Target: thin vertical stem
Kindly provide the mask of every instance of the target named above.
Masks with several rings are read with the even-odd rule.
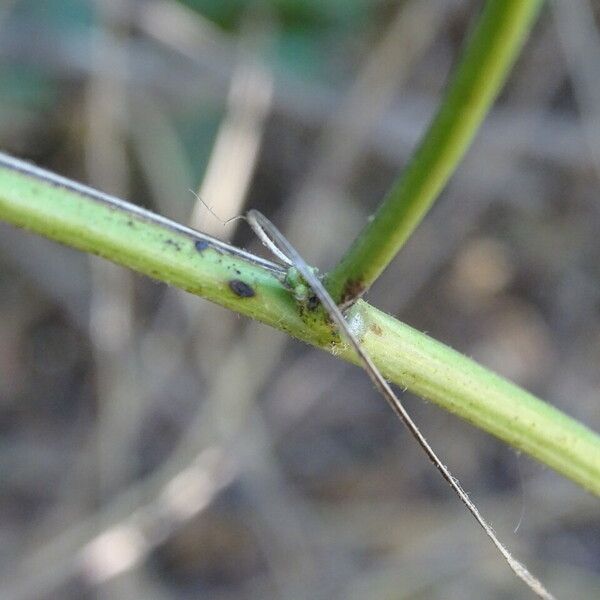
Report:
[[[457,167],[503,84],[509,71],[521,48],[541,4],[540,0],[488,0],[468,42],[438,112],[399,180],[395,183],[373,218],[365,226],[340,262],[326,277],[326,287],[336,301],[342,304],[349,304],[371,286],[405,243],[431,206]]]

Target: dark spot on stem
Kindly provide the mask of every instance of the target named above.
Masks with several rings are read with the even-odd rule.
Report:
[[[306,304],[308,309],[312,311],[313,310],[315,310],[318,306],[320,302],[318,297],[317,296],[313,294],[307,299]]]
[[[346,308],[353,304],[356,300],[360,298],[366,290],[364,283],[360,280],[348,280],[343,289],[339,304]]]
[[[209,247],[209,243],[207,241],[203,240],[197,240],[194,245],[197,251],[201,253],[202,252]]]
[[[181,247],[179,243],[169,238],[165,242],[166,244],[174,247],[175,249],[180,250],[181,250]]]
[[[240,280],[235,279],[230,281],[229,282],[229,286],[232,291],[239,297],[246,298],[255,296],[255,291],[251,286],[244,282]]]

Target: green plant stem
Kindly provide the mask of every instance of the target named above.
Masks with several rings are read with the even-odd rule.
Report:
[[[132,206],[0,154],[0,219],[76,248],[99,255],[144,274],[186,290],[267,324],[351,362],[357,362],[357,357],[349,347],[341,342],[335,329],[320,310],[311,310],[296,300],[284,284],[284,269],[254,256],[156,216],[142,213]],[[491,373],[468,358],[359,300],[348,313],[347,318],[369,354],[389,380],[433,402],[539,460],[595,494],[600,495],[600,437],[581,424],[511,383]]]
[[[522,46],[541,4],[540,0],[488,0],[462,55],[438,112],[398,181],[393,186],[374,216],[365,226],[336,267],[326,277],[326,286],[334,299],[343,304],[349,304],[371,286],[405,243],[436,199],[461,160],[503,84],[510,69]]]

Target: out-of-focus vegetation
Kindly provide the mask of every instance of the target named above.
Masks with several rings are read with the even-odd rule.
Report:
[[[516,597],[522,590],[360,372],[224,310],[0,224],[0,541],[2,598],[471,598]],[[262,2],[14,0],[0,5],[0,148],[259,251],[247,229],[221,226],[188,191],[196,188],[219,216],[229,218],[251,205],[274,217],[311,263],[325,269],[334,264],[403,165],[438,102],[439,93],[480,3],[459,1],[365,2],[275,0]],[[597,430],[600,350],[599,193],[600,154],[595,134],[600,103],[600,39],[591,2],[549,3],[496,109],[441,201],[371,294],[370,301],[529,388]],[[592,598],[600,587],[600,514],[596,500],[554,474],[437,409],[406,398],[425,432],[510,546],[559,597]]]

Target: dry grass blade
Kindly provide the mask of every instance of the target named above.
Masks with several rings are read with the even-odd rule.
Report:
[[[351,330],[342,313],[319,279],[290,243],[266,217],[256,210],[250,210],[247,214],[247,220],[258,236],[277,256],[284,255],[286,264],[291,264],[297,269],[316,295],[329,315],[338,327],[341,334],[354,349],[372,382],[407,428],[433,464],[470,512],[505,559],[513,571],[537,596],[546,600],[553,600],[554,596],[547,591],[543,584],[528,571],[526,567],[513,557],[481,514],[457,480],[439,458],[388,383],[367,353],[363,349],[361,343]]]

